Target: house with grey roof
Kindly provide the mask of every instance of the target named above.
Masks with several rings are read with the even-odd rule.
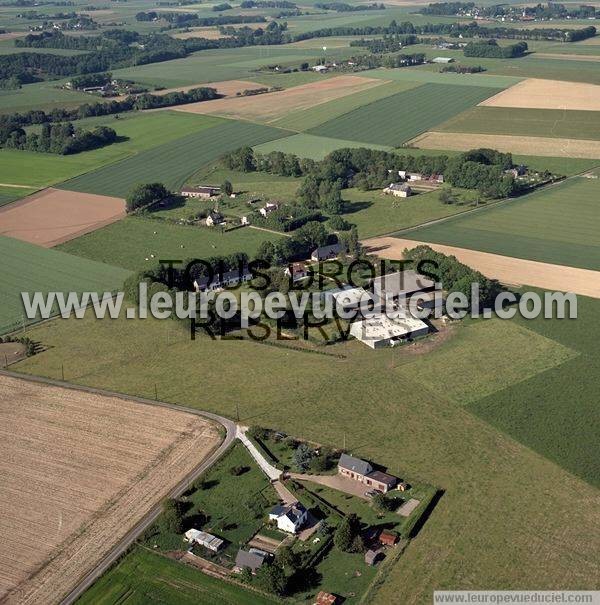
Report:
[[[269,521],[276,521],[278,529],[289,533],[295,534],[306,522],[308,518],[308,512],[302,503],[298,502],[288,505],[276,505],[269,513]]]
[[[249,569],[253,574],[265,563],[266,555],[258,552],[252,552],[241,549],[240,548],[236,556],[234,569],[239,572],[245,569]]]
[[[408,184],[404,183],[391,183],[382,190],[386,194],[390,194],[396,197],[409,197],[412,193],[412,188]]]
[[[396,272],[383,275],[372,280],[371,284],[374,294],[381,299],[382,302],[391,305],[398,303],[402,304],[411,296],[417,293],[429,292],[436,289],[436,282],[412,270],[406,270],[404,271]]]
[[[341,454],[338,464],[338,474],[342,476],[359,482],[371,489],[376,489],[385,494],[397,484],[397,478],[381,471],[374,470],[370,463],[366,461],[347,454]]]
[[[339,243],[319,247],[314,250],[311,254],[311,260],[315,262],[337,258],[341,254],[347,251],[345,247],[342,243],[338,242]]]

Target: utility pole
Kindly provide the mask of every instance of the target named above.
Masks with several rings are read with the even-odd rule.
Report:
[[[239,405],[237,401],[236,402],[236,414],[238,424],[240,420],[239,408]]]
[[[155,400],[158,400],[157,388],[157,384],[155,383],[154,387],[155,393]]]
[[[65,381],[64,368],[64,363],[61,363],[61,373],[63,383]]]

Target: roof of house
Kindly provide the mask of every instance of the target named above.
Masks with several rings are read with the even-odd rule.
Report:
[[[317,605],[334,605],[337,603],[338,599],[336,595],[324,591],[320,591],[317,596],[317,600],[316,601]]]
[[[378,314],[374,314],[363,319],[353,322],[350,329],[352,335],[363,341],[379,341],[393,338],[409,336],[412,333],[421,331],[428,328],[427,324],[421,320],[408,315],[400,311],[392,315],[383,313]]]
[[[347,454],[343,453],[340,457],[338,464],[339,467],[364,475],[367,475],[372,469],[371,465],[365,461]]]
[[[288,506],[279,504],[275,506],[269,511],[269,515],[277,516],[278,517],[284,514],[287,509],[287,507]]]
[[[256,553],[250,552],[240,549],[236,556],[235,563],[236,567],[242,568],[246,567],[254,571],[262,566],[266,557]]]
[[[375,290],[381,290],[394,296],[401,296],[433,288],[435,287],[435,282],[428,278],[411,270],[406,270],[400,272],[390,273],[373,279],[372,284]]]
[[[374,550],[370,549],[365,554],[365,561],[369,564],[371,564],[375,562],[382,553],[378,550]]]
[[[395,485],[397,481],[397,478],[393,476],[383,472],[375,470],[368,474],[367,477],[374,480],[387,485]]]
[[[214,210],[209,213],[207,218],[209,217],[213,220],[221,220],[224,218],[222,214],[219,212]]]
[[[220,191],[220,187],[214,186],[192,186],[188,187],[184,187],[180,190],[183,192],[194,193],[202,193],[211,194],[216,191]]]
[[[319,247],[312,251],[311,256],[315,256],[320,259],[331,255],[332,254],[337,254],[341,253],[344,249],[344,245],[339,242],[338,243],[325,246]]]
[[[232,281],[238,281],[249,277],[253,274],[246,268],[242,272],[238,269],[225,272],[221,275],[219,273],[215,273],[210,281],[207,276],[201,276],[194,281],[194,285],[199,288],[202,288],[211,285],[226,283]]]
[[[379,542],[386,544],[395,544],[398,539],[398,535],[394,532],[387,530],[383,530],[379,536]]]
[[[284,514],[292,523],[296,524],[306,513],[306,508],[299,502],[297,502],[292,505],[288,507],[286,512]]]
[[[411,187],[405,183],[390,183],[390,184],[386,189],[394,191],[404,191],[409,192],[411,191]]]
[[[362,287],[356,287],[354,288],[348,285],[345,285],[341,287],[323,291],[324,298],[332,297],[336,303],[345,307],[360,306],[367,305],[374,300],[372,294],[368,292]]]
[[[220,548],[223,543],[223,540],[213,535],[206,532],[194,529],[191,529],[184,533],[186,537],[189,541],[195,541],[202,545],[212,547],[217,549]]]

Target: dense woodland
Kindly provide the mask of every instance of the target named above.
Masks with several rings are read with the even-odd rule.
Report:
[[[528,48],[527,42],[520,42],[505,46],[500,46],[494,39],[482,41],[472,41],[468,43],[464,49],[464,56],[469,57],[496,58],[514,58],[523,56]]]

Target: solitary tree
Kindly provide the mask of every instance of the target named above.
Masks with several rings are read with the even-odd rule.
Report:
[[[229,196],[233,193],[233,188],[231,183],[229,180],[225,180],[222,184],[221,186],[221,190],[222,194]]]

